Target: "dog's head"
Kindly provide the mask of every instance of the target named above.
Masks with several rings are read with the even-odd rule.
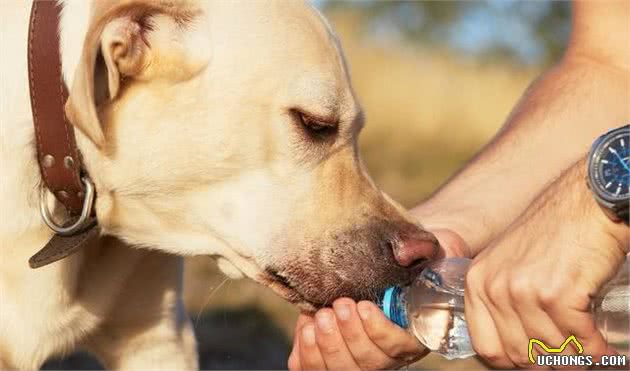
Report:
[[[363,114],[354,95],[339,44],[322,17],[309,5],[297,2],[173,1],[131,1],[110,3],[101,1],[92,7],[88,30],[73,78],[66,113],[77,129],[84,161],[97,189],[96,211],[103,231],[135,244],[182,254],[208,254],[218,256],[221,269],[234,277],[243,274],[268,285],[289,300],[309,310],[328,303],[335,297],[372,298],[386,286],[408,282],[420,262],[436,253],[437,239],[414,223],[401,208],[378,189],[366,173],[357,151],[357,137],[363,125]]]

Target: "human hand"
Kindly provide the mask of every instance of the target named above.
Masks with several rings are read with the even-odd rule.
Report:
[[[584,347],[584,353],[596,359],[601,355],[613,353],[597,329],[590,310],[590,300],[604,283],[613,276],[623,262],[627,252],[628,230],[625,225],[612,223],[599,208],[584,183],[585,164],[582,160],[544,192],[517,221],[475,258],[466,277],[465,312],[474,350],[491,365],[498,368],[533,367],[528,358],[528,342],[531,337],[558,347],[569,335],[575,335]]]
[[[472,258],[477,250],[481,249],[479,244],[471,244],[471,241],[477,241],[481,239],[481,231],[470,229],[473,224],[467,214],[452,210],[453,205],[440,200],[436,201],[431,199],[414,207],[410,212],[417,220],[422,221],[423,228],[434,234],[439,241],[442,251],[435,258],[441,258],[455,256]]]
[[[348,298],[340,298],[333,302],[332,309],[326,308],[319,310],[314,316],[301,313],[296,324],[293,347],[288,363],[289,370],[358,369],[394,369],[416,361],[428,353],[428,349],[423,346],[410,334],[387,319],[381,311],[374,303],[367,301],[356,302]],[[466,244],[457,233],[446,229],[432,230],[443,248],[439,256],[463,256],[462,252],[467,250]]]
[[[411,363],[425,355],[428,351],[412,335],[388,320],[374,303],[367,301],[356,302],[348,298],[339,298],[333,302],[333,308],[320,309],[314,316],[301,314],[296,325],[293,349],[288,362],[288,370],[329,370],[392,369]]]

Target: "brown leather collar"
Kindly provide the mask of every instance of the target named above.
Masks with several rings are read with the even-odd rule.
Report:
[[[85,190],[80,179],[80,168],[81,162],[75,141],[73,127],[67,122],[64,111],[64,105],[67,98],[67,91],[62,76],[59,45],[58,19],[60,11],[56,1],[36,0],[32,6],[28,42],[29,83],[32,112],[36,138],[38,162],[45,185],[72,214],[78,214],[82,210],[83,198]]]
[[[28,65],[30,94],[38,161],[44,185],[68,211],[72,217],[81,213],[85,196],[85,188],[82,182],[82,163],[75,139],[73,127],[65,117],[64,106],[68,93],[62,77],[58,26],[60,14],[60,7],[55,0],[35,0],[32,5],[28,39]],[[42,266],[67,256],[76,251],[87,242],[86,236],[95,236],[90,227],[70,236],[63,236],[56,234],[46,246],[29,260],[31,267]]]

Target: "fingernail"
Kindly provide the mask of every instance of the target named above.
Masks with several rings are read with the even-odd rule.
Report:
[[[362,302],[361,302],[357,304],[357,308],[359,315],[362,318],[360,319],[366,320],[369,318],[371,309],[370,310],[369,304]]]
[[[333,331],[332,316],[327,312],[321,312],[316,314],[316,319],[318,327],[325,333],[329,333]]]
[[[302,329],[302,339],[306,345],[311,346],[315,344],[315,337],[314,326],[311,324],[306,324]]]
[[[339,305],[334,308],[337,316],[339,319],[344,321],[349,319],[350,315],[350,311],[348,306],[346,305]]]

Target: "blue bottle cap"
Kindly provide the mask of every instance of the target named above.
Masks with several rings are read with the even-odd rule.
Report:
[[[386,289],[380,301],[380,308],[388,319],[404,329],[408,327],[406,304],[406,299],[402,287],[394,286]]]

